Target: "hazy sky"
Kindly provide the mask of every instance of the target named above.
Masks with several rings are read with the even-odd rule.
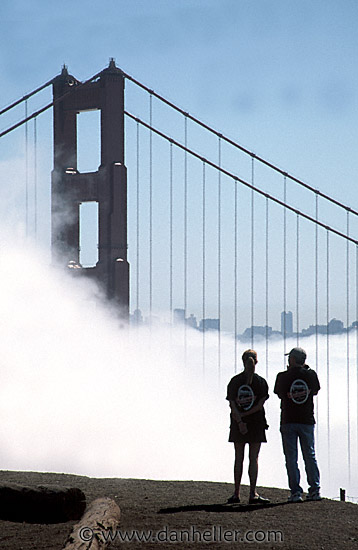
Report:
[[[198,0],[112,0],[94,1],[2,0],[0,8],[0,31],[1,104],[5,104],[47,80],[59,72],[64,62],[79,79],[85,79],[107,65],[109,57],[115,57],[118,66],[251,149],[301,177],[309,179],[317,188],[326,188],[336,196],[354,203],[356,196],[357,157],[355,153],[358,134],[358,71],[357,67],[358,39],[356,28],[358,17],[358,4],[353,0],[274,0]]]
[[[3,106],[58,74],[64,62],[78,79],[84,80],[108,65],[109,57],[114,57],[118,66],[194,115],[248,148],[319,189],[354,207],[357,203],[357,187],[358,159],[356,152],[358,133],[358,71],[357,66],[358,40],[356,27],[358,19],[358,4],[352,0],[275,0],[142,0],[65,1],[39,0],[2,0],[0,7],[0,102]],[[352,223],[352,235],[358,228]],[[7,162],[12,153],[6,150]],[[274,323],[278,329],[278,312]],[[17,154],[18,148],[14,147],[12,154]]]

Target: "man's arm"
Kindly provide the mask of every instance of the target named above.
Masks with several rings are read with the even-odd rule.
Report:
[[[277,394],[280,399],[281,399],[285,396],[285,392],[283,388],[280,386],[282,386],[280,378],[281,378],[280,373],[279,373],[276,378],[274,389],[274,393]]]

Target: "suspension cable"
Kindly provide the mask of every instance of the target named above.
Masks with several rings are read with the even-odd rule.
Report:
[[[218,382],[220,385],[221,379],[221,171],[219,171],[218,174],[218,223],[217,221],[218,227],[218,275],[217,273],[218,281],[218,303],[217,301],[218,313],[219,324],[218,331]],[[221,139],[219,136],[218,141],[218,166],[221,167]]]
[[[187,117],[184,117],[184,142],[185,146],[184,155],[184,289],[183,287],[184,294],[184,315],[188,314],[187,313],[187,283],[188,261],[188,165],[187,160],[188,130]],[[185,368],[187,365],[187,325],[185,321],[184,330],[184,362]]]
[[[83,82],[79,83],[61,96],[57,98],[53,101],[36,111],[31,114],[0,133],[0,137],[2,137],[26,123],[34,118],[38,117],[42,113],[66,99],[70,94],[75,93],[78,89],[82,88],[94,80],[100,77],[103,71],[102,69],[100,72]]]
[[[357,394],[356,402],[356,406],[357,412],[356,416],[357,420],[356,429],[356,436],[357,454],[358,457],[358,245],[355,249],[356,251],[356,322],[355,326],[356,344],[356,396]]]
[[[237,343],[238,321],[238,187],[237,182],[238,181],[234,180],[234,361],[235,375],[237,372]]]
[[[266,196],[266,214],[265,218],[266,222],[266,228],[265,232],[266,240],[265,272],[265,302],[266,319],[265,321],[266,327],[266,380],[268,380],[268,372],[269,338],[268,328],[269,322],[269,202]]]
[[[299,221],[300,219],[298,213],[296,219],[297,223],[296,228],[297,226],[297,233],[296,254],[296,314],[297,336],[297,346],[299,346],[299,330],[300,326],[299,319],[299,268],[299,246],[300,242],[299,235]]]
[[[34,118],[34,137],[33,135],[34,141],[34,222],[35,240],[37,240],[37,212],[38,208],[37,203],[37,183],[38,185],[37,176],[37,118]]]
[[[315,225],[315,369],[318,376],[318,227],[319,226]],[[316,404],[317,414],[316,412],[317,420],[317,437],[319,433],[319,399],[317,393],[316,400]],[[318,220],[318,196],[316,193],[315,200],[315,216]]]
[[[170,143],[170,189],[169,212],[170,238],[170,254],[169,252],[170,260],[169,265],[170,271],[170,278],[169,301],[169,308],[171,320],[171,325],[173,320],[172,318],[173,308],[173,145],[174,144]]]
[[[137,153],[136,158],[137,162],[136,179],[137,177],[136,186],[136,303],[137,315],[139,315],[139,307],[140,303],[139,298],[139,292],[140,284],[139,286],[140,264],[140,244],[139,240],[140,236],[140,135],[139,131],[140,127],[139,123],[137,121],[137,144],[136,142],[137,149]]]
[[[0,115],[4,114],[5,113],[18,105],[23,102],[28,100],[28,99],[44,89],[53,83],[54,79],[53,77],[52,79],[47,82],[41,86],[29,93],[25,95],[0,111]]]
[[[251,183],[252,187],[251,192],[251,350],[254,346],[254,221],[255,223],[254,214],[255,214],[254,207],[254,189],[255,177],[254,170],[255,166],[254,164],[255,160],[252,156],[251,163]]]
[[[135,79],[127,73],[121,70],[123,76],[167,105],[202,127],[206,130],[215,135],[234,147],[254,158],[259,162],[270,168],[310,191],[320,195],[324,199],[346,210],[348,210],[354,215],[358,216],[358,211],[353,210],[348,206],[325,194],[306,183],[255,154],[209,126],[187,112],[177,106],[153,90],[149,88]]]
[[[206,321],[206,255],[206,185],[205,162],[203,162],[202,187],[202,299],[203,329],[203,351],[202,355],[203,359],[203,375],[205,378],[205,343]]]
[[[347,237],[347,235],[321,222],[289,205],[258,188],[253,187],[250,183],[246,181],[229,171],[219,166],[205,157],[186,147],[182,144],[171,138],[156,128],[151,128],[150,125],[125,110],[125,115],[138,122],[145,127],[151,130],[162,138],[172,142],[176,146],[187,152],[192,156],[202,161],[208,166],[220,171],[225,175],[232,179],[234,179],[243,185],[255,191],[256,193],[268,198],[273,202],[297,214],[301,217],[310,221],[345,239],[358,245],[358,240],[351,237]],[[350,213],[354,213],[351,209]]]
[[[153,248],[153,176],[153,136],[152,131],[150,131],[149,140],[149,306],[151,325],[152,323],[152,298],[153,300],[152,291],[153,287],[152,286],[153,281],[152,277],[153,273],[153,254],[152,256]],[[150,93],[149,115],[150,127],[152,127],[152,101],[153,97]]]
[[[326,312],[327,334],[327,348],[326,346],[327,354],[327,419],[327,429],[328,459],[328,466],[329,480],[330,478],[331,467],[330,462],[330,397],[330,330],[329,319],[330,313],[329,309],[330,303],[330,249],[329,232],[327,229],[326,235],[326,239],[327,257],[326,261],[327,265],[326,282],[327,291],[326,298]]]
[[[350,416],[350,358],[349,325],[349,285],[350,281],[349,276],[349,241],[347,241],[346,246],[346,311],[347,333],[346,345],[347,379],[347,440],[348,462],[348,480],[350,485],[351,479],[351,440],[350,429],[351,425]],[[347,212],[347,236],[349,236],[350,228],[349,221],[350,223],[349,212]]]
[[[26,121],[25,128],[25,200],[26,222],[26,237],[30,236],[29,235],[29,165],[28,142],[28,124]],[[28,115],[28,103],[26,99],[25,104],[25,119]]]
[[[283,333],[284,351],[284,355],[286,352],[286,342],[287,334],[286,336],[287,314],[287,258],[287,211],[285,207],[283,210],[284,219],[283,222]],[[287,179],[284,175],[284,204],[287,205]],[[284,356],[284,365],[285,363],[285,354]]]

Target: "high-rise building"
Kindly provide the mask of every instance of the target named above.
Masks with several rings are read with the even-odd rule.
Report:
[[[281,333],[282,335],[291,336],[293,335],[293,316],[291,311],[287,311],[289,312],[282,312],[281,315]]]

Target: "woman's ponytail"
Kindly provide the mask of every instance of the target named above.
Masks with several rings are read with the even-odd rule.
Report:
[[[252,383],[253,377],[255,370],[255,366],[257,362],[257,355],[255,351],[250,349],[251,350],[246,350],[243,355],[242,358],[244,364],[244,368],[246,375],[246,384],[250,385]]]

